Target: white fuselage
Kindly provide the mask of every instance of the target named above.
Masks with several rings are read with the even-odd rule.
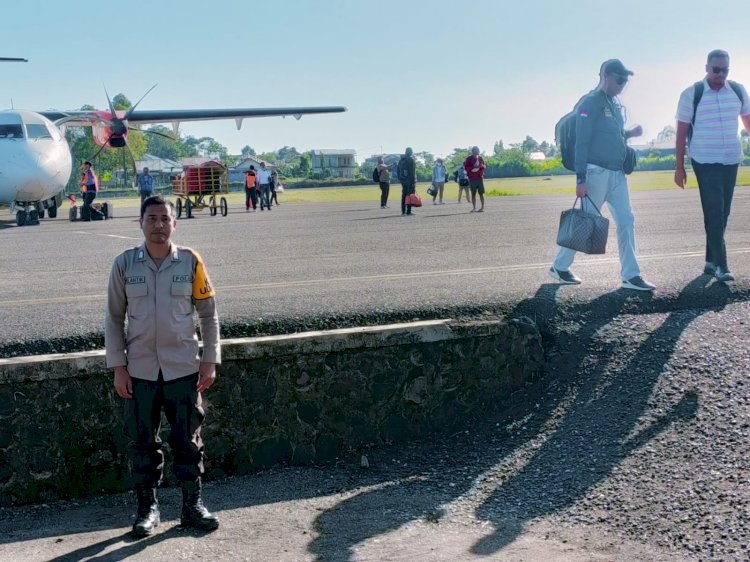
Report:
[[[65,189],[71,175],[72,161],[68,144],[59,128],[43,116],[30,111],[0,110],[0,204],[9,205],[12,211],[17,205],[32,205],[50,199]]]

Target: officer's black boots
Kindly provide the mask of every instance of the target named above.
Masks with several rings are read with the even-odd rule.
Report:
[[[156,497],[156,487],[149,485],[136,485],[136,492],[138,505],[136,521],[133,526],[132,533],[135,537],[145,537],[151,535],[160,522],[160,514],[158,504]]]
[[[202,502],[201,495],[201,481],[200,477],[195,480],[185,481],[181,481],[183,500],[181,518],[181,524],[185,527],[192,527],[200,530],[209,531],[219,528],[219,520],[206,509]]]

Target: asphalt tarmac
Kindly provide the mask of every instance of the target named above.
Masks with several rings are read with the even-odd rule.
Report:
[[[217,291],[224,336],[252,335],[427,317],[508,311],[550,280],[547,271],[556,250],[555,239],[560,212],[573,204],[573,196],[488,197],[485,213],[469,213],[470,206],[453,200],[436,206],[428,204],[404,218],[392,196],[389,209],[380,209],[374,193],[372,203],[283,203],[270,211],[247,213],[241,205],[231,205],[227,218],[198,212],[193,220],[180,219],[173,238],[176,243],[193,247],[203,256]],[[107,280],[113,258],[121,251],[142,241],[135,207],[119,207],[115,199],[115,219],[99,222],[68,222],[66,204],[56,220],[43,220],[40,226],[17,228],[10,219],[0,224],[0,355],[15,355],[100,346]],[[676,190],[632,193],[639,257],[643,276],[657,285],[657,302],[667,302],[703,270],[704,235],[698,190]],[[618,288],[620,280],[614,220],[606,256],[579,256],[571,269],[583,279],[584,285],[564,288],[557,293],[558,300],[586,301]],[[738,278],[732,290],[741,293],[747,290],[750,271],[750,191],[737,189],[727,237],[731,268]],[[53,341],[57,347],[38,349],[30,342]]]
[[[180,221],[174,239],[203,253],[218,290],[224,329],[301,329],[317,317],[336,322],[366,322],[399,315],[524,313],[555,326],[546,346],[548,364],[543,394],[529,401],[529,413],[509,423],[467,427],[462,433],[367,451],[369,469],[362,469],[358,451],[327,467],[279,467],[266,472],[206,483],[206,504],[222,518],[219,531],[203,537],[177,527],[178,491],[160,490],[164,519],[156,535],[137,542],[128,536],[135,504],[131,493],[0,510],[0,560],[178,560],[379,561],[390,560],[627,561],[748,560],[750,498],[747,491],[750,402],[747,398],[750,234],[746,231],[749,191],[738,190],[727,236],[730,264],[739,281],[727,287],[702,274],[704,238],[698,191],[670,191],[632,194],[643,275],[659,286],[655,295],[620,290],[614,229],[606,256],[581,256],[572,269],[585,280],[582,286],[555,287],[547,275],[560,211],[573,203],[571,197],[510,197],[489,199],[485,214],[470,214],[465,204],[428,205],[411,218],[373,204],[284,204],[270,212],[249,214],[232,207],[228,218],[203,216]],[[35,227],[2,229],[0,344],[100,333],[107,275],[114,254],[141,240],[134,209],[104,223],[71,223],[60,219]]]

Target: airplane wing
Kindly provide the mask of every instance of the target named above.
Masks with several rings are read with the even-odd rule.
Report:
[[[225,119],[235,119],[239,128],[244,118],[252,118],[274,116],[286,116],[290,115],[298,119],[303,115],[345,112],[347,107],[339,106],[322,107],[268,108],[201,109],[171,110],[135,110],[127,113],[125,117],[129,123],[171,123],[174,127],[185,121],[199,121]],[[102,120],[102,112],[88,111],[43,111],[38,113],[57,123],[72,126],[89,126]]]

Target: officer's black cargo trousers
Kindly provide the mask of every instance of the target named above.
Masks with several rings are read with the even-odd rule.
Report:
[[[198,373],[170,381],[164,381],[160,371],[157,382],[133,378],[133,399],[125,401],[125,430],[129,441],[128,446],[133,468],[133,484],[138,485],[157,486],[162,480],[164,457],[161,438],[159,437],[162,407],[169,423],[170,431],[168,442],[174,457],[174,472],[178,480],[194,480],[204,473],[203,456],[204,447],[200,433],[205,414],[200,393],[196,390]]]

